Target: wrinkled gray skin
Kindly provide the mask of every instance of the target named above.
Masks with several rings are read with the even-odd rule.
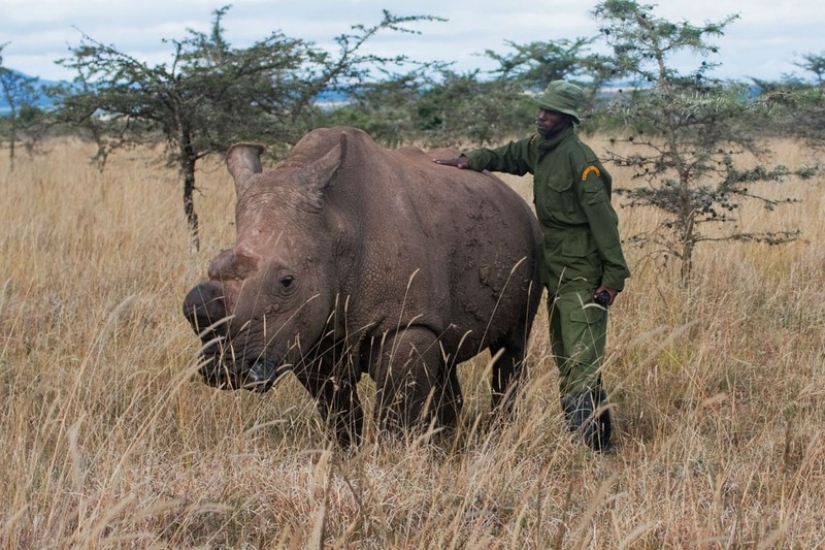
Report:
[[[219,254],[208,269],[209,279],[193,288],[184,299],[184,314],[202,339],[203,366],[199,371],[206,383],[219,388],[267,391],[281,375],[291,370],[318,403],[319,410],[343,448],[360,442],[364,417],[355,384],[365,372],[377,383],[376,416],[382,431],[394,432],[435,419],[438,425],[453,426],[463,403],[455,366],[489,347],[492,354],[502,353],[493,367],[493,407],[509,410],[521,370],[527,338],[541,293],[535,255],[541,235],[534,215],[524,200],[492,174],[447,169],[432,162],[432,157],[417,149],[381,149],[364,132],[351,128],[317,129],[304,136],[284,162],[274,170],[262,172],[259,145],[237,144],[227,153],[227,165],[236,185],[236,244]],[[442,158],[455,156],[456,151],[443,151]]]

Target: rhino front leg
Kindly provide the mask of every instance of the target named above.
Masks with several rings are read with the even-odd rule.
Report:
[[[360,446],[362,442],[364,417],[363,409],[357,391],[357,380],[346,375],[338,377],[331,375],[335,367],[329,359],[322,358],[314,365],[305,371],[295,373],[299,380],[316,400],[319,413],[332,434],[343,449]]]
[[[455,424],[461,405],[461,395],[456,374],[447,372],[441,356],[436,336],[432,331],[422,327],[409,327],[393,335],[386,335],[383,342],[379,343],[370,372],[376,384],[376,419],[381,430],[397,433],[414,426],[423,426],[435,416],[437,421]]]

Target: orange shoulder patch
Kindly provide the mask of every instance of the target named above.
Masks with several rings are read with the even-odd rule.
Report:
[[[598,167],[594,165],[591,165],[586,168],[583,172],[581,178],[582,182],[583,180],[584,182],[591,173],[595,173],[597,177],[601,175],[601,173]]]

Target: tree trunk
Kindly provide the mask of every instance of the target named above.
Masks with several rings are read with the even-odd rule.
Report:
[[[685,211],[683,215],[681,242],[682,247],[681,256],[681,267],[680,280],[682,288],[689,288],[692,276],[693,261],[692,257],[696,241],[695,230],[695,225],[696,211],[690,203],[684,205]]]
[[[181,164],[184,178],[183,197],[183,205],[189,230],[190,240],[190,253],[195,254],[199,251],[199,228],[198,217],[195,211],[193,196],[195,188],[195,164],[194,160],[188,159],[182,159]]]
[[[690,180],[686,173],[680,173],[680,209],[681,251],[681,262],[680,281],[683,288],[689,288],[693,268],[692,259],[693,251],[695,243],[695,226],[696,210],[690,198]]]
[[[180,133],[181,139],[179,144],[181,153],[180,160],[181,171],[184,177],[183,200],[184,212],[186,216],[190,237],[190,253],[194,255],[198,252],[200,247],[198,217],[195,211],[193,196],[195,188],[195,171],[197,156],[192,145],[191,135],[185,126]]]

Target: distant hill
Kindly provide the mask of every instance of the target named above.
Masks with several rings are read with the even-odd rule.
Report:
[[[316,97],[316,101],[319,106],[323,108],[329,108],[346,103],[349,99],[345,94],[338,92],[322,92]],[[36,79],[35,85],[41,89],[48,87],[62,85],[70,85],[65,81],[53,81],[40,79],[36,77],[30,77],[22,72],[9,69],[11,71],[24,77]],[[48,110],[53,107],[54,103],[53,99],[42,93],[35,105],[41,109]],[[10,111],[10,107],[3,97],[0,97],[0,116],[6,116]]]

